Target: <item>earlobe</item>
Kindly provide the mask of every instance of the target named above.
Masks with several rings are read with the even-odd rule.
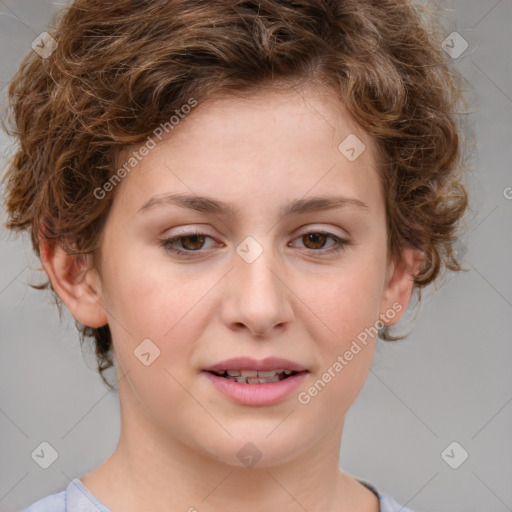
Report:
[[[53,243],[40,239],[40,245],[41,261],[55,291],[66,305],[75,319],[85,326],[94,327],[100,327],[106,325],[108,321],[101,294],[101,282],[97,271],[92,266],[92,257],[88,255],[73,256],[68,254],[58,243]]]
[[[417,249],[407,248],[403,250],[400,260],[392,264],[388,273],[385,288],[383,295],[380,317],[382,321],[385,325],[392,325],[396,324],[405,312],[409,304],[413,289],[414,283],[414,276],[417,275],[424,260],[424,252]],[[391,309],[396,312],[392,314],[392,320],[389,319],[389,315],[385,313]]]

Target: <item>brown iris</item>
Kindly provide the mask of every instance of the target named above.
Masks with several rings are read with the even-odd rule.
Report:
[[[204,245],[205,237],[204,235],[189,235],[181,237],[180,236],[181,243],[184,248],[190,250],[195,250],[199,249]],[[188,248],[186,243],[183,242],[187,240],[188,239],[192,241],[192,247],[188,246]]]
[[[307,247],[311,249],[316,249],[321,248],[324,246],[326,237],[328,236],[326,234],[318,233],[310,233],[302,236],[302,238],[305,243],[305,240],[311,241],[316,246],[314,247]],[[307,246],[306,242],[305,245]]]

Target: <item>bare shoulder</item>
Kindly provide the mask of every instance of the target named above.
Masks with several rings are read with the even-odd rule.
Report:
[[[380,512],[380,502],[378,496],[371,490],[351,475],[346,475],[348,484],[351,491],[350,493],[354,498],[355,509],[361,512]]]

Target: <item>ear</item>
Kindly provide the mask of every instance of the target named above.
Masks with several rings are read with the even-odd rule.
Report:
[[[400,259],[396,262],[391,262],[388,267],[385,286],[383,293],[381,304],[380,319],[384,325],[393,325],[398,322],[405,312],[409,304],[413,289],[414,279],[424,261],[424,253],[417,249],[409,248],[405,248],[402,252]],[[394,313],[390,320],[386,311],[390,312],[391,309]]]
[[[92,255],[71,256],[57,243],[51,243],[40,238],[40,247],[41,261],[54,289],[70,311],[75,319],[83,325],[96,328],[104,326],[108,323],[105,309],[102,305],[101,288],[101,282],[98,272],[92,266]]]

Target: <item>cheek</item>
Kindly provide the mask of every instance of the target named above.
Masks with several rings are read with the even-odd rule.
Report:
[[[359,281],[356,287],[342,286],[331,286],[330,293],[326,293],[324,303],[318,302],[316,308],[322,321],[314,320],[316,326],[310,330],[316,342],[316,358],[319,364],[308,386],[304,388],[300,403],[305,404],[306,414],[316,416],[325,414],[325,407],[329,407],[332,422],[340,421],[356,398],[364,384],[371,365],[377,339],[378,328],[375,324],[378,319],[378,303],[365,293],[363,284]]]
[[[325,335],[321,338],[334,340],[334,344],[342,344],[356,336],[367,327],[373,325],[379,319],[380,303],[382,292],[382,277],[371,264],[362,264],[344,268],[336,275],[331,274],[321,284],[317,283],[303,290],[302,297],[306,297],[304,303],[310,307],[325,324],[324,329]]]
[[[316,377],[321,380],[310,393],[318,393],[317,405],[325,401],[338,403],[340,414],[348,409],[364,383],[370,367],[377,338],[382,277],[378,265],[369,256],[366,260],[360,259],[357,265],[346,265],[337,272],[321,280],[308,281],[309,286],[302,286],[298,294],[307,306],[302,317],[311,319],[306,324],[311,338],[315,340],[317,359],[320,363]]]
[[[188,292],[192,287],[183,286],[181,278],[170,274],[169,270],[162,266],[160,262],[150,261],[148,254],[141,251],[137,251],[137,247],[120,247],[115,251],[109,252],[112,256],[108,264],[108,274],[107,289],[108,303],[106,307],[113,317],[128,331],[139,336],[161,338],[177,321],[179,317],[183,315],[182,311],[193,297],[187,297]]]
[[[111,298],[107,307],[110,316],[109,323],[114,338],[119,359],[126,371],[139,368],[140,363],[134,356],[134,352],[145,339],[151,340],[157,348],[158,357],[151,366],[164,367],[177,377],[185,372],[186,366],[183,362],[190,360],[194,346],[194,342],[200,334],[205,303],[204,298],[219,279],[218,275],[193,274],[189,271],[178,272],[160,263],[144,264],[136,254],[132,253],[128,256],[111,259],[120,263],[110,266],[109,283],[109,294]]]

